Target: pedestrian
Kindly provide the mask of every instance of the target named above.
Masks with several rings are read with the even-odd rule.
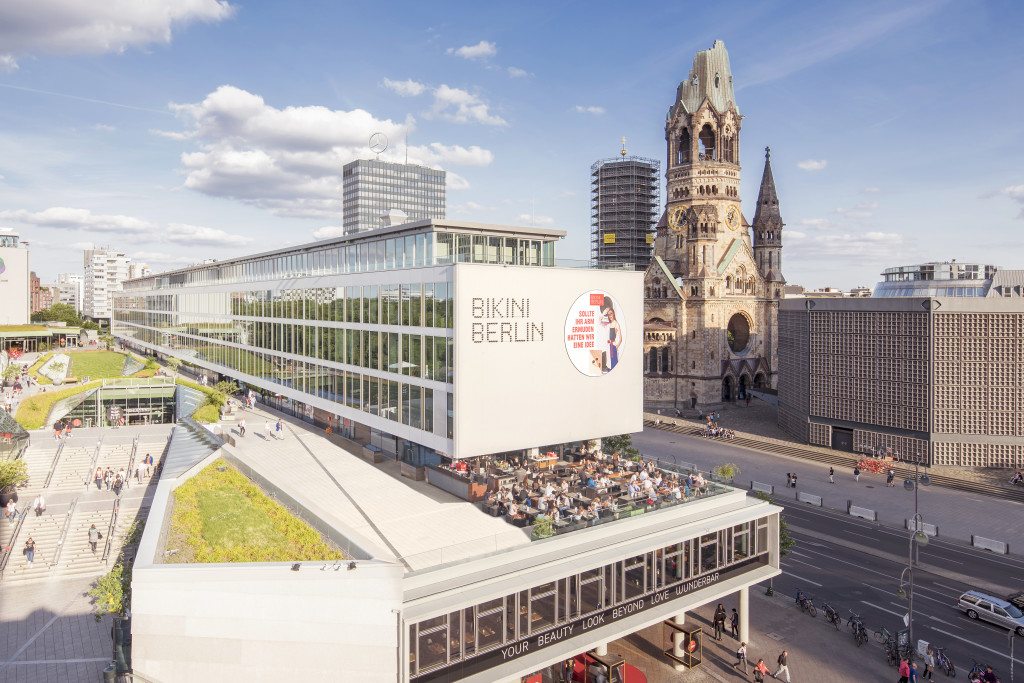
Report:
[[[792,473],[788,473],[786,474],[787,478],[787,482],[786,487],[789,488],[792,486]]]
[[[830,466],[829,473],[829,480],[831,484],[835,484],[834,479],[834,468]]]
[[[737,662],[732,666],[737,667],[742,666],[744,674],[746,675],[746,642],[741,642],[739,647],[736,652]]]
[[[780,673],[785,672],[787,683],[791,682],[788,664],[788,652],[784,649],[777,658],[778,668],[772,675],[774,678],[778,678]]]
[[[13,525],[14,521],[18,514],[18,512],[15,501],[12,499],[10,499],[6,507],[6,511],[5,513],[8,518],[11,525]]]
[[[859,482],[860,470],[858,466],[855,466],[853,472],[855,478],[855,482]]]
[[[59,441],[63,430],[63,425],[59,420],[54,423],[53,427],[54,433],[54,438]]]
[[[730,622],[732,636],[737,639],[739,634],[739,622],[737,609],[733,607]]]
[[[753,669],[754,679],[757,683],[763,683],[765,675],[769,673],[763,659],[759,658]]]
[[[925,668],[923,672],[922,677],[932,681],[933,677],[935,663],[935,658],[934,651],[929,647],[924,658]]]
[[[895,474],[894,470],[890,469],[887,474],[887,478],[886,481],[887,487],[895,487],[894,481],[895,479]]]
[[[244,438],[246,426],[245,419],[243,418],[238,422],[240,436]]]
[[[275,429],[275,436],[279,439],[283,439],[283,420],[279,419],[276,424]]]
[[[121,490],[125,483],[124,474],[123,468],[121,468],[115,476],[114,481],[113,489],[116,495],[120,496]]]
[[[152,473],[153,459],[151,454],[147,453],[143,461],[145,469],[145,474],[146,478],[151,477]]]
[[[721,641],[726,617],[725,609],[723,604],[719,603],[713,617],[714,633],[717,640]]]
[[[792,487],[795,488],[797,487],[797,475],[796,473],[792,473]]]
[[[23,552],[27,559],[27,566],[29,567],[33,566],[35,549],[35,542],[31,536],[30,536],[26,542],[24,547]]]
[[[112,469],[108,467],[104,474],[104,480],[107,491],[111,490],[114,480],[114,473]]]
[[[899,666],[899,676],[898,683],[909,683],[910,675],[910,667],[907,658],[903,657],[901,660]]]
[[[88,532],[88,536],[92,551],[95,553],[97,549],[97,544],[100,539],[102,539],[102,535],[96,527],[95,524],[92,524]]]
[[[46,507],[45,502],[43,495],[40,492],[36,497],[34,501],[32,506],[36,513],[37,517],[41,516],[44,511]]]
[[[909,683],[918,683],[919,679],[918,680],[917,666],[916,662],[910,661],[909,678]]]
[[[94,475],[94,480],[96,484],[98,490],[102,490],[104,480],[104,476],[102,468],[98,467]]]
[[[273,430],[273,428],[270,419],[265,422],[265,440],[270,440]]]

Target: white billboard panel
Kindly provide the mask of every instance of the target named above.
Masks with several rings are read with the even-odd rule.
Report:
[[[455,266],[455,349],[454,424],[455,457],[462,458],[642,430],[643,370],[643,273],[637,272],[462,264]]]
[[[23,325],[29,323],[30,313],[30,288],[29,253],[27,249],[11,247],[1,247],[0,252],[0,303],[0,325]]]

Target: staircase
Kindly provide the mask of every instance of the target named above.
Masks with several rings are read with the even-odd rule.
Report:
[[[52,478],[48,492],[61,491],[81,491],[88,481],[88,486],[93,486],[93,475],[92,461],[95,451],[95,446],[83,447],[85,446],[71,447],[65,446]]]
[[[112,510],[112,504],[94,510],[96,503],[80,504],[73,515],[64,544],[59,563],[53,571],[59,577],[100,575],[109,570],[107,564],[102,560],[104,545],[106,541]],[[104,537],[98,543],[94,554],[88,540],[89,529],[93,523]]]
[[[41,516],[37,517],[34,511],[27,511],[24,524],[15,542],[10,559],[3,575],[5,584],[30,580],[47,578],[50,573],[50,565],[56,556],[68,509],[67,505],[51,507]],[[35,561],[33,567],[28,567],[26,558],[21,551],[30,536],[36,543]]]

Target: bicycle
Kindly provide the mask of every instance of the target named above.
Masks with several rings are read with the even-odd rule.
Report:
[[[988,665],[983,665],[972,659],[973,666],[968,674],[968,681],[978,681],[982,680],[981,676],[985,674],[988,667]]]
[[[842,619],[838,611],[832,607],[828,603],[824,603],[823,607],[826,619],[829,623],[833,624],[837,631],[839,630],[842,624]]]
[[[811,617],[817,617],[817,610],[813,603],[813,598],[807,596],[801,605],[800,604],[802,610],[807,611]]]
[[[848,627],[854,635],[855,641],[858,647],[867,642],[868,635],[860,616],[851,610],[851,616],[847,623]]]
[[[875,640],[880,643],[887,644],[893,637],[884,627],[880,627],[879,630],[875,631],[873,635]]]
[[[945,648],[935,647],[934,650],[937,666],[949,677],[956,677],[956,670],[954,665],[945,653]]]

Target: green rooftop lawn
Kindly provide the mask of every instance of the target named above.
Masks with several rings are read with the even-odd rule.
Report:
[[[47,377],[38,372],[42,365],[46,363],[54,354],[51,352],[42,355],[29,369],[30,375],[41,385],[47,385],[52,384],[52,381]]]
[[[4,325],[0,326],[0,334],[13,334],[25,332],[35,332],[46,331],[50,329],[43,325],[35,325],[27,324],[25,325]]]
[[[88,376],[92,379],[121,377],[126,355],[110,351],[81,351],[68,354],[71,358],[71,367],[68,375],[80,378]]]
[[[44,422],[53,403],[60,399],[80,393],[94,387],[100,386],[102,382],[98,380],[81,385],[76,385],[69,388],[57,391],[48,390],[44,393],[38,393],[22,401],[15,416],[16,421],[27,430],[39,429],[44,426]]]
[[[167,559],[175,563],[219,563],[336,560],[344,559],[342,552],[326,543],[319,533],[294,516],[285,508],[267,496],[245,476],[222,460],[217,460],[174,491],[174,502],[167,548],[179,550]]]

